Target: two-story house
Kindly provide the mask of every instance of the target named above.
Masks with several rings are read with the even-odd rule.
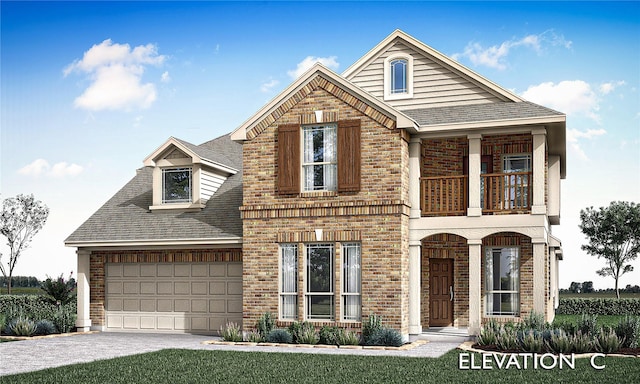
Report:
[[[520,98],[398,29],[340,75],[318,63],[230,134],[197,146],[172,137],[144,160],[144,166],[132,180],[66,240],[68,246],[78,247],[78,328],[214,333],[227,321],[240,322],[249,331],[264,312],[276,313],[281,327],[302,320],[360,330],[363,319],[372,314],[383,316],[385,324],[405,334],[419,334],[426,328],[453,326],[475,334],[486,319],[519,320],[535,311],[551,321],[557,301],[557,262],[562,256],[560,241],[552,236],[551,226],[560,223],[560,179],[565,178],[565,115]]]

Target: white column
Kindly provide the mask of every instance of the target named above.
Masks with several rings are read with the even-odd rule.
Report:
[[[409,334],[413,334],[413,335],[422,333],[421,318],[421,241],[410,241],[409,250]]]
[[[540,128],[532,130],[533,140],[533,153],[532,160],[533,178],[532,182],[533,186],[532,207],[531,214],[546,214],[545,195],[545,174],[546,132],[545,128]]]
[[[467,212],[467,216],[482,216],[482,211],[480,194],[481,192],[480,183],[481,163],[481,134],[468,134],[469,146],[469,154],[468,159],[469,163],[468,170],[468,182],[469,186],[468,191],[468,198],[469,204]]]
[[[421,174],[420,171],[421,149],[421,139],[413,138],[409,145],[409,199],[411,207],[410,212],[410,218],[421,218],[421,205],[420,178]]]
[[[538,314],[545,315],[545,291],[546,287],[545,282],[545,250],[547,245],[544,239],[532,239],[533,247],[533,310]]]
[[[90,311],[90,251],[79,249],[77,251],[77,317],[76,324],[77,330],[82,332],[89,331],[91,326]]]
[[[481,293],[481,275],[482,271],[481,266],[481,252],[482,240],[468,240],[469,254],[469,318],[468,333],[471,335],[475,335],[479,334],[481,325],[481,310],[482,306]]]

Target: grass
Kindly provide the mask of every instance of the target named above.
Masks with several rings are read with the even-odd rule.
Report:
[[[41,295],[45,294],[43,290],[39,287],[12,287],[12,295]],[[0,288],[0,295],[4,295],[8,294],[7,292],[7,288]]]
[[[622,315],[597,315],[597,324],[601,327],[606,325],[609,326],[616,326],[619,322],[621,320],[626,316]],[[557,314],[554,319],[554,323],[563,322],[569,322],[575,324],[577,324],[580,319],[582,315],[565,315]]]
[[[203,351],[168,349],[162,351],[68,366],[9,376],[2,377],[2,383],[84,383],[249,383],[253,384],[268,383],[423,383],[428,382],[451,383],[505,383],[610,382],[635,382],[640,378],[640,360],[633,358],[618,358],[608,357],[598,360],[599,364],[605,363],[605,369],[599,371],[591,367],[588,359],[576,359],[576,369],[530,370],[458,370],[458,358],[460,351],[454,350],[437,359],[425,358],[357,356],[351,355],[320,355],[277,353],[221,351]]]

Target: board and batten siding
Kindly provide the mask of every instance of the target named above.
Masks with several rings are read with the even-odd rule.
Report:
[[[384,60],[390,56],[400,54],[411,55],[413,59],[413,99],[387,100],[386,102],[396,108],[403,110],[417,108],[450,106],[498,102],[503,101],[470,80],[401,43],[394,43],[386,51],[349,79],[353,83],[378,98],[384,99]]]
[[[222,185],[226,179],[226,177],[205,170],[201,170],[200,175],[200,197],[203,202],[208,201],[218,189]]]

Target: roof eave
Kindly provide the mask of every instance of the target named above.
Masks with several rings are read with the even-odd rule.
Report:
[[[97,241],[93,240],[83,241],[65,241],[65,246],[70,247],[84,248],[89,247],[120,247],[143,246],[167,246],[210,245],[223,245],[242,244],[242,237],[225,237],[223,238],[208,238],[186,239],[151,239],[121,240],[107,240]]]

